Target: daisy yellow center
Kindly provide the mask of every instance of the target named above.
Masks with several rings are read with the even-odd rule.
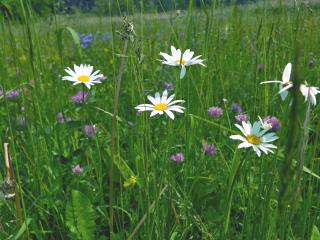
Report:
[[[180,60],[180,59],[175,61],[180,64],[184,64],[188,61],[186,61],[182,59]]]
[[[248,142],[254,145],[258,145],[262,143],[262,141],[260,137],[256,135],[252,134],[251,134],[246,137],[246,138]]]
[[[90,81],[90,77],[86,75],[81,75],[80,77],[79,75],[77,79],[82,82],[89,82]]]
[[[168,107],[168,105],[164,103],[160,103],[155,105],[154,106],[155,111],[156,110],[163,111],[167,109]]]

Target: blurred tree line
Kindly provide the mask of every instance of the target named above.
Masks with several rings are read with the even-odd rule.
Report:
[[[130,14],[133,12],[137,12],[142,11],[147,13],[187,9],[192,3],[194,7],[200,8],[202,4],[211,5],[212,3],[225,4],[245,4],[260,1],[258,0],[128,0],[84,0],[22,0],[26,8],[31,7],[34,11],[34,12],[41,16],[45,16],[52,13],[61,14],[72,14],[78,12],[85,12],[95,14],[115,15],[126,14]],[[0,11],[7,16],[12,16],[14,17],[21,16],[21,0],[0,0]]]

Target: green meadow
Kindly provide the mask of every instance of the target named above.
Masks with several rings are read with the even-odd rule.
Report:
[[[210,5],[203,0],[198,8],[191,2],[186,10],[146,12],[132,8],[127,0],[127,9],[106,15],[80,13],[39,16],[21,0],[19,19],[11,19],[2,14],[0,22],[0,239],[90,239],[185,240],[215,239],[320,240],[320,133],[319,106],[303,96],[299,87],[307,81],[310,86],[319,87],[320,68],[318,60],[320,53],[320,4],[303,1],[281,2],[223,6],[213,1]],[[274,134],[270,128],[263,133],[279,137],[271,143],[277,147],[267,154],[262,150],[260,158],[253,147],[237,148],[242,141],[231,139],[231,135],[244,135],[234,124],[246,124],[236,120],[239,114],[246,114],[251,124],[272,115],[281,125]],[[162,95],[165,89],[184,107],[183,113],[174,112],[174,121],[165,113],[150,117],[150,111],[138,111],[135,107],[141,104],[150,104],[148,96]],[[189,49],[202,59],[205,66],[197,64],[186,66],[186,75],[180,79],[181,66],[170,66],[162,63],[161,52],[171,55],[171,45],[182,50]],[[102,81],[87,88],[84,82],[74,85],[62,77],[69,76],[65,69],[75,65],[88,64],[105,76]],[[279,94],[279,83],[259,84],[264,81],[281,80],[287,63],[292,63],[289,94],[283,101]],[[244,138],[255,146],[264,141],[263,136],[249,135]]]

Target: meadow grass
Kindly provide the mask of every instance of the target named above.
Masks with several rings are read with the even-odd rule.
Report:
[[[5,94],[0,98],[1,144],[9,143],[17,185],[17,193],[21,198],[22,216],[18,216],[15,201],[0,196],[0,239],[110,239],[146,239],[319,239],[316,226],[320,226],[319,211],[319,106],[311,106],[309,118],[305,122],[307,106],[297,88],[284,102],[279,98],[277,84],[260,85],[259,82],[281,78],[284,67],[289,61],[293,63],[293,81],[297,83],[306,80],[313,86],[319,85],[319,68],[316,60],[319,53],[319,11],[316,6],[301,5],[269,7],[264,4],[242,7],[203,6],[198,10],[191,4],[187,11],[148,14],[132,11],[128,5],[129,19],[133,24],[136,35],[133,41],[125,40],[116,33],[123,30],[122,17],[89,16],[80,14],[39,19],[27,8],[21,22],[1,18],[0,82]],[[276,116],[282,124],[275,153],[259,157],[250,149],[237,149],[237,143],[228,137],[237,133],[235,114],[230,110],[233,102],[239,103],[250,117],[251,122],[258,120],[258,116]],[[173,83],[176,99],[184,99],[185,114],[177,114],[174,121],[164,116],[150,118],[148,113],[138,114],[134,107],[147,101],[147,96],[164,90],[166,82]],[[88,103],[75,105],[70,98],[84,87],[61,80],[65,68],[80,63],[90,64],[107,76],[107,80],[92,87]],[[206,68],[198,65],[188,67],[186,77],[179,80],[180,68],[161,65],[159,52],[169,52],[171,44],[184,50],[189,48],[205,60]],[[75,32],[99,34],[87,49],[80,46]],[[208,109],[213,106],[221,107],[225,113],[219,118],[208,116]],[[88,137],[83,130],[84,124],[95,124],[98,130],[93,137]],[[204,143],[214,144],[217,151],[213,156],[204,155],[203,148]],[[110,191],[111,179],[114,185],[112,203],[113,233],[110,233]],[[116,88],[120,77],[122,81],[119,91],[118,115],[114,117]],[[21,89],[20,97],[12,100],[4,96],[13,89]],[[184,160],[181,164],[170,160],[171,154],[183,153]],[[0,182],[5,180],[5,161],[0,161]],[[82,174],[73,173],[72,168],[79,163],[84,169]],[[115,163],[113,176],[110,180],[110,159]],[[105,32],[111,32],[111,38],[104,42],[102,38]],[[136,176],[137,182],[125,187],[132,176]],[[57,122],[58,112],[63,113],[64,122]],[[4,149],[0,148],[0,155],[4,160]],[[128,49],[123,51],[127,43]],[[113,117],[117,124],[112,123]]]

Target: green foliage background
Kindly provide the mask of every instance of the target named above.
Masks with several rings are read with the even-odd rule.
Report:
[[[10,143],[14,168],[21,197],[24,225],[18,222],[15,202],[0,195],[0,239],[19,239],[22,235],[26,239],[109,239],[109,179],[111,130],[115,88],[121,60],[126,59],[120,98],[114,180],[114,239],[128,239],[133,233],[136,240],[251,239],[319,239],[320,213],[319,179],[320,165],[320,105],[311,108],[310,136],[304,155],[304,165],[308,170],[298,168],[300,140],[306,109],[303,97],[299,94],[296,128],[291,128],[291,96],[283,103],[278,96],[278,84],[260,85],[262,81],[281,79],[283,68],[289,62],[293,62],[294,72],[301,81],[307,80],[312,86],[320,86],[318,59],[320,55],[319,8],[305,4],[271,7],[261,4],[247,6],[210,4],[201,1],[200,7],[191,2],[184,11],[178,12],[178,5],[173,5],[174,11],[159,11],[151,5],[151,13],[124,1],[106,10],[98,7],[99,14],[86,14],[77,9],[71,14],[50,14],[53,2],[1,1],[4,11],[12,11],[19,21],[0,15],[0,84],[6,92],[16,89],[23,91],[15,101],[0,96],[0,183],[4,181],[3,143]],[[252,122],[259,116],[275,115],[282,123],[275,154],[264,155],[259,159],[251,149],[237,149],[238,143],[228,138],[237,131],[235,115],[230,109],[233,102],[240,103]],[[138,115],[134,107],[148,101],[146,96],[163,91],[165,82],[173,82],[176,98],[185,100],[186,114],[178,114],[173,122],[164,116],[150,118],[148,112]],[[88,104],[74,104],[70,98],[83,87],[60,79],[66,74],[64,69],[80,63],[90,64],[107,76],[107,80],[92,87]],[[184,49],[191,49],[205,60],[206,67],[190,66],[184,79],[179,79],[179,68],[161,65],[159,52],[169,52],[171,45]],[[133,13],[129,17],[137,35],[135,46],[130,43],[127,55],[122,55],[124,41],[116,33],[123,28],[122,17],[127,13]],[[96,35],[90,47],[82,48],[76,32]],[[83,131],[84,124],[95,124],[99,130],[94,138],[89,138]],[[214,143],[218,151],[214,157],[203,154],[203,143]],[[221,118],[209,117],[207,111],[211,106],[219,106],[225,111]],[[169,156],[180,151],[186,157],[182,164],[171,161]],[[124,182],[134,174],[139,182],[128,188],[124,188]],[[79,163],[84,167],[83,175],[72,174],[72,168]],[[65,123],[57,123],[58,112],[63,112]],[[281,192],[284,185],[291,191],[285,196]],[[34,8],[45,8],[49,12],[28,8],[35,3]],[[103,36],[107,32],[112,36],[104,42]],[[19,124],[22,116],[26,118],[26,125]],[[293,130],[296,134],[293,139],[288,137]],[[258,64],[263,64],[263,69],[258,69]],[[288,155],[292,161],[287,165]]]

